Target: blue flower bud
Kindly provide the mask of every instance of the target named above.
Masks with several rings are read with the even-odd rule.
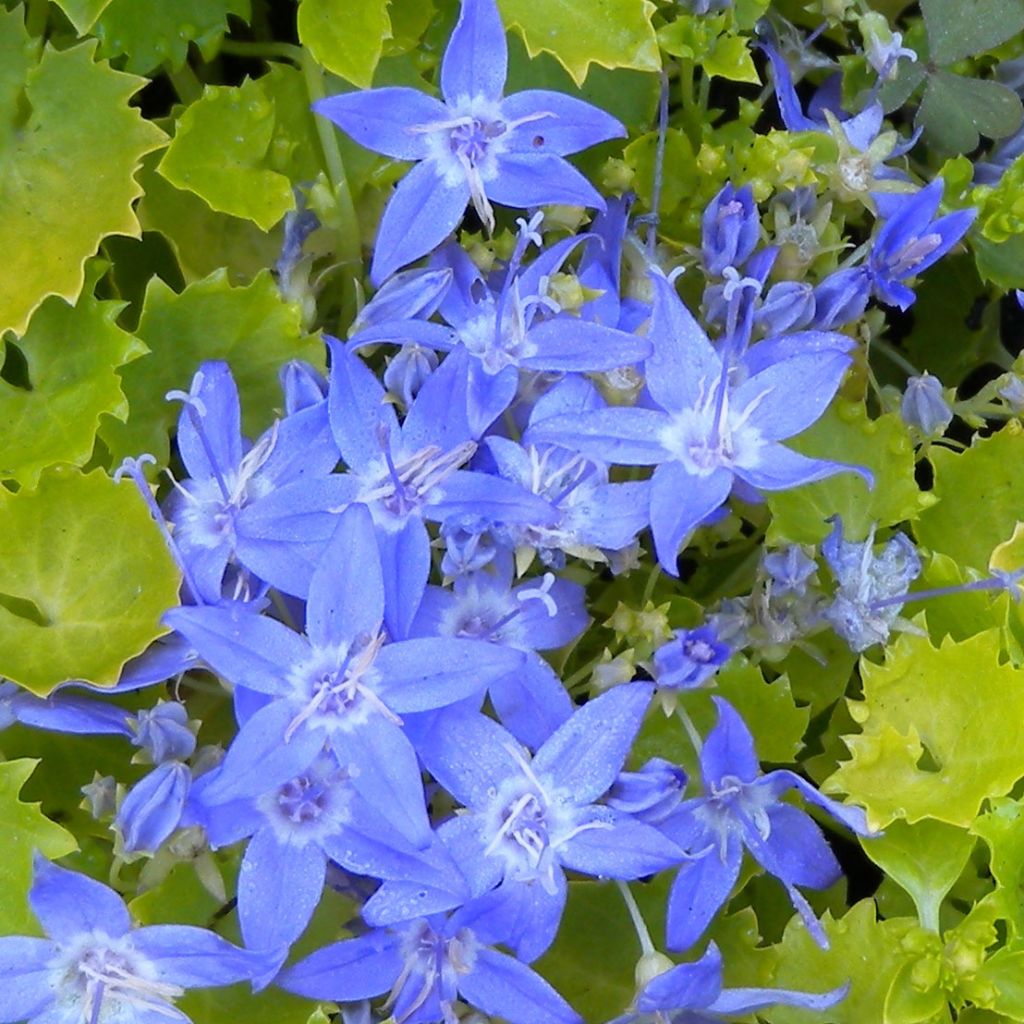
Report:
[[[901,405],[901,415],[907,426],[917,429],[928,439],[942,435],[953,418],[953,413],[943,394],[941,380],[927,373],[909,378]]]
[[[721,642],[713,625],[705,624],[695,629],[676,631],[673,639],[655,651],[653,658],[653,675],[658,687],[673,689],[694,689],[716,674],[718,670],[731,656],[732,650],[727,644]]]
[[[154,852],[178,826],[191,784],[191,773],[188,766],[176,761],[168,761],[161,764],[137,783],[124,800],[114,822],[122,837],[125,853]]]
[[[806,593],[807,583],[817,570],[817,564],[797,545],[791,545],[781,551],[774,552],[764,557],[762,564],[772,581],[772,594],[779,597],[790,593],[800,598]]]
[[[383,376],[384,384],[389,391],[399,396],[407,407],[411,405],[413,400],[426,380],[438,365],[438,358],[435,352],[413,342],[401,347],[388,363]]]
[[[702,217],[702,252],[705,269],[709,275],[718,276],[729,266],[739,267],[750,256],[757,244],[760,231],[760,220],[751,189],[748,185],[736,190],[728,183],[708,205]]]
[[[186,760],[195,750],[195,736],[189,727],[187,710],[179,702],[161,702],[151,709],[140,710],[132,723],[135,734],[133,742],[149,754],[154,764],[161,764],[168,760]]]
[[[360,311],[349,332],[350,337],[371,326],[383,323],[430,317],[436,310],[453,281],[453,272],[448,266],[436,269],[419,269],[403,271],[392,276]]]
[[[682,768],[660,758],[651,758],[637,771],[621,771],[609,792],[606,802],[611,808],[631,814],[650,824],[655,824],[669,815],[680,804],[687,782],[687,774]]]
[[[1024,379],[1014,373],[1008,376],[998,390],[999,395],[1015,413],[1024,412]]]
[[[327,383],[323,376],[312,365],[300,360],[292,360],[283,366],[279,373],[279,379],[284,396],[285,412],[289,415],[318,404],[326,398]]]
[[[871,280],[863,269],[858,267],[837,271],[824,280],[814,291],[815,307],[813,327],[822,330],[835,330],[843,327],[858,319],[865,311],[871,291]]]
[[[802,328],[808,325],[815,315],[815,300],[814,289],[806,282],[784,281],[771,286],[755,316],[755,323],[766,335],[771,336]]]

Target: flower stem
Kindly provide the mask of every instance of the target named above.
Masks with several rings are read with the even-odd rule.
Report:
[[[638,905],[627,883],[621,880],[615,881],[628,911],[640,944],[642,952],[645,956],[656,952],[655,948],[648,929]]]

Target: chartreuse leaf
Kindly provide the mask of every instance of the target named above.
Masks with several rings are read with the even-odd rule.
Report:
[[[274,135],[276,109],[258,80],[247,80],[239,86],[206,86],[203,95],[180,116],[175,136],[157,169],[172,185],[195,192],[215,210],[251,220],[264,230],[271,228],[295,205],[290,179],[267,166],[268,151]]]
[[[940,905],[966,866],[976,840],[974,835],[964,829],[926,818],[912,825],[902,821],[891,822],[880,837],[859,840],[866,853],[888,876],[899,884],[913,899],[923,926],[934,931],[938,929]]]
[[[387,0],[301,0],[297,17],[299,41],[309,49],[316,61],[328,70],[363,88],[369,88],[385,42],[392,35]]]
[[[158,278],[150,282],[136,334],[151,351],[123,369],[122,386],[131,407],[127,423],[105,420],[99,432],[116,461],[130,454],[153,453],[161,465],[167,462],[169,448],[168,433],[178,417],[178,408],[164,400],[168,390],[187,388],[201,361],[220,358],[229,361],[241,394],[244,430],[251,435],[268,425],[274,408],[281,404],[277,375],[282,363],[297,358],[323,364],[322,344],[303,333],[299,306],[283,301],[269,271],[262,272],[246,287],[231,287],[223,270],[187,287],[179,296]]]
[[[950,64],[967,57],[980,54],[999,45],[1024,29],[1024,0],[921,0],[921,9],[925,19],[932,60],[941,65]]]
[[[166,61],[175,69],[180,68],[186,59],[189,43],[195,42],[206,59],[212,58],[227,27],[228,15],[235,15],[245,20],[250,18],[250,0],[176,0],[172,3],[161,0],[111,0],[96,23],[93,31],[101,42],[101,55],[110,57],[127,54],[126,70],[140,74],[148,74]]]
[[[642,71],[659,71],[661,66],[657,39],[650,20],[656,6],[648,0],[617,0],[595,4],[589,0],[502,0],[499,4],[506,26],[519,29],[531,57],[542,51],[552,53],[570,73],[577,85],[582,85],[593,62],[607,68],[630,68]]]
[[[1018,520],[1024,519],[1024,475],[1019,471],[1024,455],[1024,425],[1012,419],[997,433],[987,438],[977,438],[969,449],[959,454],[945,448],[933,447],[928,454],[934,468],[933,492],[938,502],[923,512],[913,528],[922,545],[950,556],[962,565],[985,571],[995,548],[1012,536]]]
[[[843,738],[852,755],[824,784],[823,790],[847,793],[854,802],[865,805],[872,828],[880,828],[899,818],[913,823],[927,817],[965,827],[972,824],[984,799],[1005,795],[1024,774],[1024,745],[1020,744],[1019,723],[1024,717],[1024,670],[1000,662],[1000,633],[995,628],[958,643],[947,638],[937,649],[928,638],[906,633],[888,648],[882,666],[861,658],[864,700],[849,702],[850,711],[863,732]]]
[[[34,850],[54,860],[78,849],[74,836],[41,814],[38,803],[28,804],[18,800],[18,794],[39,763],[37,759],[25,758],[20,760],[0,762],[0,832],[4,839],[4,855],[0,860],[0,934],[39,934],[39,929],[26,901],[32,878],[32,861]]]
[[[995,798],[989,801],[989,809],[972,824],[971,831],[982,838],[990,849],[989,869],[999,886],[997,893],[1013,934],[1019,939],[1024,937],[1024,803],[1010,798]]]
[[[67,679],[81,679],[103,687],[115,684],[123,664],[168,630],[160,625],[160,616],[177,601],[180,574],[140,495],[131,483],[116,484],[99,469],[88,474],[55,468],[43,474],[37,488],[13,494],[0,489],[0,674],[42,696]]]
[[[75,28],[79,35],[87,34],[104,9],[110,4],[112,0],[55,0],[56,4],[62,9]]]
[[[28,40],[20,7],[8,13],[0,9],[0,211],[0,249],[4,254],[4,285],[0,290],[0,333],[8,329],[22,333],[33,310],[49,295],[58,295],[73,303],[84,283],[84,264],[104,236],[115,233],[137,236],[140,230],[131,205],[142,192],[133,177],[142,156],[164,144],[164,135],[127,103],[145,81],[119,72],[93,60],[95,41],[58,51],[46,46],[38,62],[28,58]],[[88,201],[68,201],[72,193],[88,196]]]
[[[826,1014],[829,1024],[861,1024],[882,1022],[886,996],[894,977],[908,957],[900,942],[914,923],[907,919],[877,921],[874,901],[866,899],[856,904],[840,919],[834,920],[829,912],[822,917],[822,925],[829,941],[829,950],[821,950],[796,915],[787,926],[781,943],[774,948],[778,966],[770,982],[770,986],[809,992],[820,992],[850,982],[850,993]],[[763,1016],[774,1024],[823,1024],[822,1012],[779,1006],[764,1012]]]
[[[821,482],[767,495],[772,517],[766,541],[773,546],[788,543],[818,543],[832,530],[827,519],[840,514],[847,537],[862,540],[873,524],[882,527],[913,519],[934,500],[920,490],[915,482],[913,445],[905,425],[896,413],[870,419],[863,404],[838,399],[818,422],[788,445],[804,454],[868,469],[875,478],[871,489],[857,473],[843,473]]]
[[[59,462],[83,466],[91,455],[100,418],[105,413],[125,420],[129,410],[115,369],[146,351],[143,345],[116,325],[115,318],[124,305],[118,302],[99,302],[85,293],[74,308],[58,297],[49,298],[34,312],[27,331],[19,340],[6,343],[18,349],[27,367],[27,387],[14,386],[0,379],[0,478],[13,478],[25,486],[34,486],[43,467]]]

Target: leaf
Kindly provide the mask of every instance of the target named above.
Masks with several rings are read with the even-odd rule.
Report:
[[[242,397],[243,429],[252,437],[271,422],[272,410],[282,404],[276,374],[283,363],[295,357],[323,365],[323,348],[318,339],[303,334],[300,307],[282,300],[269,270],[261,273],[246,287],[232,287],[222,269],[176,293],[157,278],[149,285],[136,335],[149,347],[150,353],[124,367],[121,384],[131,406],[127,423],[106,420],[99,431],[115,462],[128,455],[153,453],[161,466],[167,463],[169,448],[168,434],[178,418],[178,408],[164,400],[168,390],[187,389],[201,361],[222,358],[230,363]]]
[[[299,40],[323,67],[362,88],[370,87],[376,67],[382,53],[384,41],[392,37],[387,0],[300,0],[297,18]]]
[[[1024,0],[921,0],[921,9],[925,19],[932,60],[941,65],[952,64],[964,58],[981,54],[996,47],[1024,29]]]
[[[861,659],[864,700],[849,702],[850,713],[861,726],[861,733],[842,737],[852,756],[822,786],[829,792],[842,792],[866,807],[871,827],[878,829],[900,818],[914,824],[927,816],[952,825],[971,826],[984,799],[1005,795],[1024,774],[1024,745],[1020,744],[1018,724],[1024,716],[1024,670],[1000,661],[999,631],[993,629],[959,643],[947,639],[936,649],[927,638],[905,633],[888,648],[883,666]]]
[[[658,212],[664,215],[669,214],[686,199],[692,196],[698,184],[699,174],[692,145],[684,132],[670,127],[665,135],[664,166],[668,171],[663,180]],[[623,152],[623,159],[634,171],[636,176],[633,185],[645,206],[649,207],[653,199],[653,185],[657,159],[658,132],[648,132],[628,144]]]
[[[1007,798],[993,798],[989,804],[989,809],[972,824],[970,831],[983,839],[990,849],[989,870],[999,886],[998,893],[1012,933],[1019,939],[1024,936],[1024,802]]]
[[[994,283],[1005,289],[1024,288],[1024,234],[1018,234],[998,243],[983,237],[976,237],[971,241],[979,273],[984,280]]]
[[[582,85],[592,62],[607,68],[628,68],[656,73],[661,67],[659,50],[651,19],[656,6],[648,0],[566,0],[502,0],[499,4],[506,26],[519,29],[531,57],[542,51],[552,53],[568,71],[578,86]]]
[[[1019,468],[1024,457],[1024,428],[1019,421],[1011,420],[998,432],[987,438],[976,438],[970,448],[959,454],[945,448],[933,447],[928,454],[934,469],[933,493],[939,501],[921,514],[914,528],[919,544],[947,554],[963,566],[986,571],[994,548],[1013,534],[1018,520],[1024,517],[1024,477]]]
[[[39,927],[28,906],[27,896],[32,880],[32,862],[34,850],[54,860],[78,849],[74,836],[41,814],[38,803],[28,804],[18,800],[18,794],[39,763],[37,759],[27,758],[0,763],[0,833],[4,838],[4,855],[0,862],[0,935],[19,934],[39,934]]]
[[[711,52],[702,62],[703,69],[709,77],[720,77],[728,80],[760,85],[761,81],[753,61],[746,38],[735,35],[725,35],[717,40]]]
[[[975,844],[975,837],[963,829],[926,818],[912,825],[902,821],[895,821],[889,824],[882,835],[876,838],[860,840],[861,845],[872,861],[903,888],[913,899],[923,926],[933,931],[938,929],[940,905],[964,869]]]
[[[976,1003],[986,1008],[1006,1014],[1010,1019],[1017,1021],[1024,1020],[1024,950],[1011,951],[1003,947],[987,959],[975,976],[969,979],[966,993]]]
[[[850,539],[864,539],[873,523],[882,528],[915,518],[933,499],[919,490],[914,477],[914,450],[908,431],[897,414],[886,414],[872,421],[863,404],[838,399],[816,424],[800,435],[789,446],[804,454],[867,468],[875,477],[871,490],[859,475],[845,472],[827,480],[766,496],[773,518],[766,539],[771,546],[789,543],[818,543],[830,532],[829,517],[839,514]]]
[[[821,920],[829,942],[829,950],[823,950],[816,944],[798,918],[794,917],[786,929],[781,944],[775,948],[778,958],[778,967],[770,983],[774,987],[809,992],[820,992],[851,982],[850,993],[827,1013],[828,1024],[863,1024],[882,1021],[886,995],[894,977],[906,959],[900,940],[914,923],[904,919],[877,921],[874,901],[866,899],[857,903],[840,919],[834,920],[828,911]],[[822,1024],[822,1012],[778,1006],[762,1014],[774,1024]]]
[[[174,71],[184,65],[190,41],[196,43],[205,60],[212,58],[227,27],[229,15],[235,15],[247,21],[250,16],[250,0],[111,0],[95,25],[94,32],[100,41],[102,55],[109,57],[127,54],[126,71],[147,75],[166,61]]]
[[[63,10],[80,36],[88,33],[97,19],[106,7],[110,4],[111,0],[53,0]]]
[[[55,296],[47,300],[34,313],[26,333],[16,343],[9,341],[7,346],[16,348],[27,364],[28,387],[16,387],[0,379],[0,478],[13,478],[24,486],[34,486],[43,468],[59,462],[83,466],[92,454],[101,415],[108,414],[124,420],[129,412],[116,369],[146,351],[134,337],[118,328],[114,320],[125,304],[118,302],[100,302],[85,294],[74,308]]]
[[[1011,89],[999,82],[965,77],[941,70],[929,74],[923,97],[915,119],[915,124],[924,128],[930,142],[941,152],[952,154],[969,153],[979,145],[979,134],[996,140],[1012,135],[1020,125],[1024,110],[1021,100]]]
[[[0,250],[5,254],[4,286],[0,291],[0,331],[23,332],[34,309],[50,294],[74,303],[84,283],[84,264],[107,234],[139,235],[139,227],[131,205],[142,192],[133,176],[143,155],[162,146],[165,135],[128,105],[129,98],[146,82],[93,61],[94,40],[62,51],[46,47],[37,65],[26,61],[27,38],[18,8],[8,13],[0,11],[0,58],[19,51],[11,70],[0,70]],[[88,194],[88,201],[69,202],[69,193]]]
[[[267,157],[275,126],[275,108],[258,80],[247,80],[240,86],[206,86],[202,97],[186,109],[179,119],[176,133],[157,170],[175,187],[195,192],[215,210],[251,220],[266,232],[295,206],[291,183],[286,176],[267,167]]]
[[[116,684],[122,665],[167,631],[159,622],[164,611],[177,604],[179,573],[159,531],[132,483],[116,484],[100,470],[84,475],[75,471],[53,469],[43,474],[36,490],[23,489],[14,495],[0,489],[0,674],[42,696],[67,679],[81,679],[103,687]]]

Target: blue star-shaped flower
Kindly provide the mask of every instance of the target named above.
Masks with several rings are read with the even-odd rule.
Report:
[[[411,88],[390,87],[329,97],[313,107],[364,146],[396,159],[419,161],[397,188],[384,213],[377,236],[370,276],[378,285],[393,272],[433,250],[457,225],[470,201],[488,228],[494,228],[492,202],[521,208],[557,203],[603,208],[604,202],[587,180],[561,157],[625,133],[623,126],[611,116],[583,101],[548,90],[528,90],[503,98],[507,67],[507,46],[495,0],[464,0],[460,17],[443,58],[440,77],[442,101]]]

